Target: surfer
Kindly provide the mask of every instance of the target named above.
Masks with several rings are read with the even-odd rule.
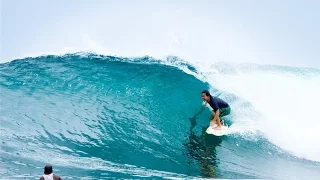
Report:
[[[231,109],[228,103],[217,97],[213,97],[208,90],[205,90],[201,92],[201,96],[204,102],[203,101],[202,107],[198,113],[193,117],[195,118],[202,110],[208,103],[212,109],[212,118],[210,122],[210,126],[213,127],[215,126],[213,126],[216,122],[217,126],[213,129],[217,129],[217,130],[221,129],[221,122],[220,118],[230,114],[231,110]]]
[[[40,180],[62,180],[62,178],[54,174],[53,173],[52,166],[50,165],[46,165],[44,168],[44,176],[43,174],[40,178]]]

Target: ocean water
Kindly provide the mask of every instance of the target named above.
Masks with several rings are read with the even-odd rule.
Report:
[[[217,63],[205,64],[190,64],[176,57],[170,57],[164,60],[158,60],[150,57],[136,58],[124,58],[85,53],[77,53],[60,56],[43,56],[20,59],[0,64],[0,137],[1,141],[0,156],[0,179],[38,179],[42,173],[45,164],[52,164],[55,173],[66,179],[197,179],[204,178],[227,179],[320,179],[320,125],[318,115],[320,84],[320,69],[298,68],[268,65]],[[190,119],[201,105],[200,92],[208,88],[212,94],[226,100],[232,106],[232,114],[224,119],[230,127],[229,134],[219,138],[209,135],[204,132],[209,122],[210,112],[207,108],[196,120],[196,124]]]

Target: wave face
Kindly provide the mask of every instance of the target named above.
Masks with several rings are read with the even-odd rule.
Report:
[[[315,179],[320,176],[319,147],[316,143],[319,136],[319,124],[316,117],[316,103],[311,106],[304,103],[306,98],[318,102],[320,72],[316,70],[282,69],[278,67],[266,66],[218,64],[208,67],[195,67],[173,57],[164,62],[147,57],[134,59],[88,54],[70,54],[62,56],[46,56],[21,59],[0,65],[1,107],[0,111],[1,129],[1,138],[0,161],[2,165],[0,176],[6,179],[37,179],[45,163],[53,164],[55,172],[66,179],[89,178],[87,179],[130,178],[148,179],[153,178],[196,178],[207,177],[224,178]],[[224,98],[231,104],[233,112],[226,120],[231,126],[231,132],[228,136],[221,138],[205,135],[204,130],[208,124],[209,109],[202,113],[197,119],[197,125],[193,128],[189,119],[201,105],[200,93],[202,89],[210,89],[213,94]],[[300,126],[300,121],[307,122],[309,126]],[[299,105],[292,103],[291,97],[297,97],[293,100]],[[303,91],[302,85],[310,90]],[[208,72],[205,68],[212,68]]]

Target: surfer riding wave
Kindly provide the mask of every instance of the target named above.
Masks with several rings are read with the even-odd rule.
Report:
[[[229,115],[231,112],[231,108],[228,103],[221,99],[217,97],[213,97],[208,90],[203,90],[201,93],[201,97],[203,101],[202,106],[198,113],[196,113],[192,119],[194,119],[201,113],[205,106],[206,107],[208,103],[212,109],[212,117],[210,121],[210,126],[215,129],[218,130],[222,129],[221,128],[221,123],[224,124],[224,122],[219,118]],[[214,125],[217,124],[217,125],[215,128]]]

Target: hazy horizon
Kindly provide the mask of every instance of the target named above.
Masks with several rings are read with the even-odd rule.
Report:
[[[320,68],[319,54],[320,44],[320,26],[317,22],[320,16],[320,12],[316,10],[320,3],[316,1],[280,1],[257,2],[253,1],[226,1],[222,2],[200,1],[196,3],[189,1],[135,1],[135,3],[128,1],[67,1],[44,2],[39,0],[24,1],[14,0],[2,0],[1,5],[1,49],[0,62],[6,62],[14,59],[45,54],[57,54],[72,53],[82,51],[89,51],[105,55],[128,56],[151,56],[157,58],[164,58],[170,55],[178,56],[188,61],[204,63],[211,61],[244,62],[264,64],[286,65],[291,66]]]

